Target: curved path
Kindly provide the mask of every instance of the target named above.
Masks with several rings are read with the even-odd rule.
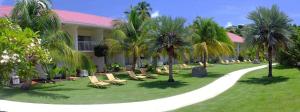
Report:
[[[236,71],[230,73],[201,88],[185,93],[169,97],[159,99],[137,102],[124,103],[106,104],[102,104],[80,105],[68,105],[46,104],[40,104],[28,103],[16,102],[12,101],[0,100],[0,111],[15,112],[117,112],[121,111],[128,112],[157,112],[174,110],[183,107],[204,101],[214,97],[229,89],[231,87],[239,80],[239,78],[248,72],[260,69],[267,67],[267,65],[263,65],[261,66],[243,69]]]

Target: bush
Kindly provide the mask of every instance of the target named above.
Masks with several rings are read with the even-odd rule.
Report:
[[[95,56],[99,57],[103,57],[106,56],[106,55],[108,51],[108,46],[104,44],[99,44],[101,45],[96,45],[98,46],[94,47],[94,50]]]
[[[43,48],[41,44],[41,39],[37,38],[40,36],[36,33],[38,32],[33,32],[32,30],[27,28],[23,30],[17,25],[11,22],[9,19],[5,18],[0,18],[0,73],[0,85],[7,85],[9,81],[9,76],[12,71],[16,71],[16,73],[20,76],[21,80],[23,80],[27,82],[31,81],[31,79],[37,75],[37,73],[35,65],[39,63],[51,63],[52,59],[50,56],[50,54],[47,49]]]
[[[107,67],[108,71],[117,72],[119,72],[121,69],[121,65],[117,63],[114,63],[112,64]]]
[[[291,39],[289,43],[288,44],[288,48],[286,49],[280,49],[276,56],[278,57],[276,57],[279,63],[286,66],[297,66],[297,63],[300,62],[300,28],[298,27],[294,27],[294,32],[290,39]]]

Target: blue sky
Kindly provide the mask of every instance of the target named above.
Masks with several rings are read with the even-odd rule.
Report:
[[[188,23],[192,23],[193,19],[197,16],[207,17],[211,17],[222,26],[225,26],[229,23],[236,25],[239,24],[246,24],[252,22],[247,19],[247,15],[250,11],[254,10],[259,6],[264,6],[269,7],[273,4],[276,4],[293,19],[293,23],[300,24],[300,0],[145,0],[150,3],[153,9],[153,13],[161,15],[167,15],[175,17],[182,17],[186,18]],[[55,9],[59,9],[75,11],[103,16],[106,16],[118,19],[119,18],[124,18],[123,12],[129,9],[130,5],[134,5],[142,0],[52,0]],[[0,0],[0,5],[13,5],[15,0]]]

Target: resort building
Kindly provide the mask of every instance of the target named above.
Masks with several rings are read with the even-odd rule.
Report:
[[[111,34],[113,27],[113,19],[111,18],[93,15],[76,12],[67,11],[63,10],[54,10],[62,21],[63,30],[64,30],[69,33],[72,38],[73,36],[74,42],[74,48],[77,50],[85,53],[93,60],[97,67],[97,71],[103,71],[105,66],[105,64],[116,63],[123,65],[130,64],[131,60],[131,58],[125,58],[124,53],[120,53],[120,54],[113,57],[106,57],[106,59],[103,57],[96,57],[94,54],[94,47],[102,42],[104,38],[111,36]],[[240,51],[240,45],[244,42],[243,38],[237,35],[228,32],[227,34],[234,43],[235,43],[236,47],[236,54],[235,58],[237,58]],[[1,6],[0,9],[0,17],[5,17],[9,16],[11,11],[12,11],[13,7],[9,6]]]
[[[62,24],[63,30],[64,30],[69,33],[70,36],[73,37],[74,41],[74,48],[79,51],[86,53],[93,60],[97,67],[97,71],[103,71],[104,65],[105,67],[105,61],[109,61],[107,62],[106,63],[112,63],[117,62],[122,65],[124,65],[125,61],[123,53],[119,53],[121,54],[115,56],[108,59],[104,59],[104,57],[96,57],[94,54],[94,50],[93,50],[95,46],[100,44],[100,42],[104,40],[103,39],[108,37],[111,36],[111,32],[113,28],[113,19],[111,18],[80,13],[62,10],[54,10],[57,14],[61,20],[63,25]],[[9,6],[1,6],[0,9],[0,17],[4,17],[9,16],[11,11],[12,11],[13,7]]]
[[[234,58],[236,58],[237,59],[240,53],[241,49],[241,44],[245,43],[244,42],[244,38],[240,36],[230,32],[227,32],[227,34],[228,36],[235,45],[235,53],[236,53]]]

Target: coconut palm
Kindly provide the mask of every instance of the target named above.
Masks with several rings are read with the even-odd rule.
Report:
[[[143,2],[139,2],[135,7],[142,20],[145,20],[150,18],[151,16],[150,11],[151,13],[152,9],[150,5],[150,4],[145,1],[141,1]]]
[[[51,56],[56,64],[58,63],[63,64],[69,67],[79,67],[79,65],[89,65],[85,63],[90,62],[91,61],[84,61],[86,57],[78,51],[74,50],[72,46],[74,46],[73,40],[67,33],[62,30],[62,25],[60,20],[56,14],[52,9],[52,5],[50,0],[17,0],[11,16],[12,20],[17,23],[23,28],[30,28],[39,33],[42,45],[49,50]],[[88,68],[85,69],[91,69],[90,66],[84,66]]]
[[[274,49],[277,49],[277,47],[285,47],[289,39],[290,34],[289,27],[291,20],[284,12],[280,11],[279,7],[275,5],[273,5],[270,9],[265,7],[260,7],[258,8],[254,11],[249,14],[248,18],[253,21],[253,25],[254,27],[258,32],[257,31],[258,36],[256,37],[258,41],[258,44],[262,45],[267,47],[268,52],[269,70],[268,77],[272,77],[272,63],[273,53]]]
[[[168,56],[169,72],[169,78],[168,82],[173,82],[175,81],[173,77],[173,60],[175,57],[177,52],[186,46],[188,43],[185,42],[184,39],[186,31],[186,28],[184,27],[185,19],[181,18],[177,18],[173,19],[170,17],[166,16],[162,16],[152,20],[151,23],[152,31],[151,29],[148,33],[154,37],[153,39],[154,41],[152,46],[158,50],[155,51],[166,51]]]
[[[138,13],[136,9],[131,7],[131,11],[127,14],[127,20],[123,21],[115,21],[115,27],[113,31],[113,35],[112,38],[108,38],[106,39],[106,43],[109,47],[109,54],[113,55],[118,53],[121,51],[126,51],[125,53],[129,56],[131,56],[133,61],[132,66],[132,70],[134,70],[136,66],[137,61],[145,52],[147,48],[147,38],[144,34],[143,25],[144,21],[140,18]]]
[[[233,45],[231,41],[226,34],[226,31],[211,19],[201,18],[202,17],[197,17],[192,26],[193,33],[192,37],[193,51],[194,56],[198,56],[203,57],[203,60],[204,68],[206,68],[206,66],[208,55],[213,56],[217,56],[230,55],[233,51]]]

